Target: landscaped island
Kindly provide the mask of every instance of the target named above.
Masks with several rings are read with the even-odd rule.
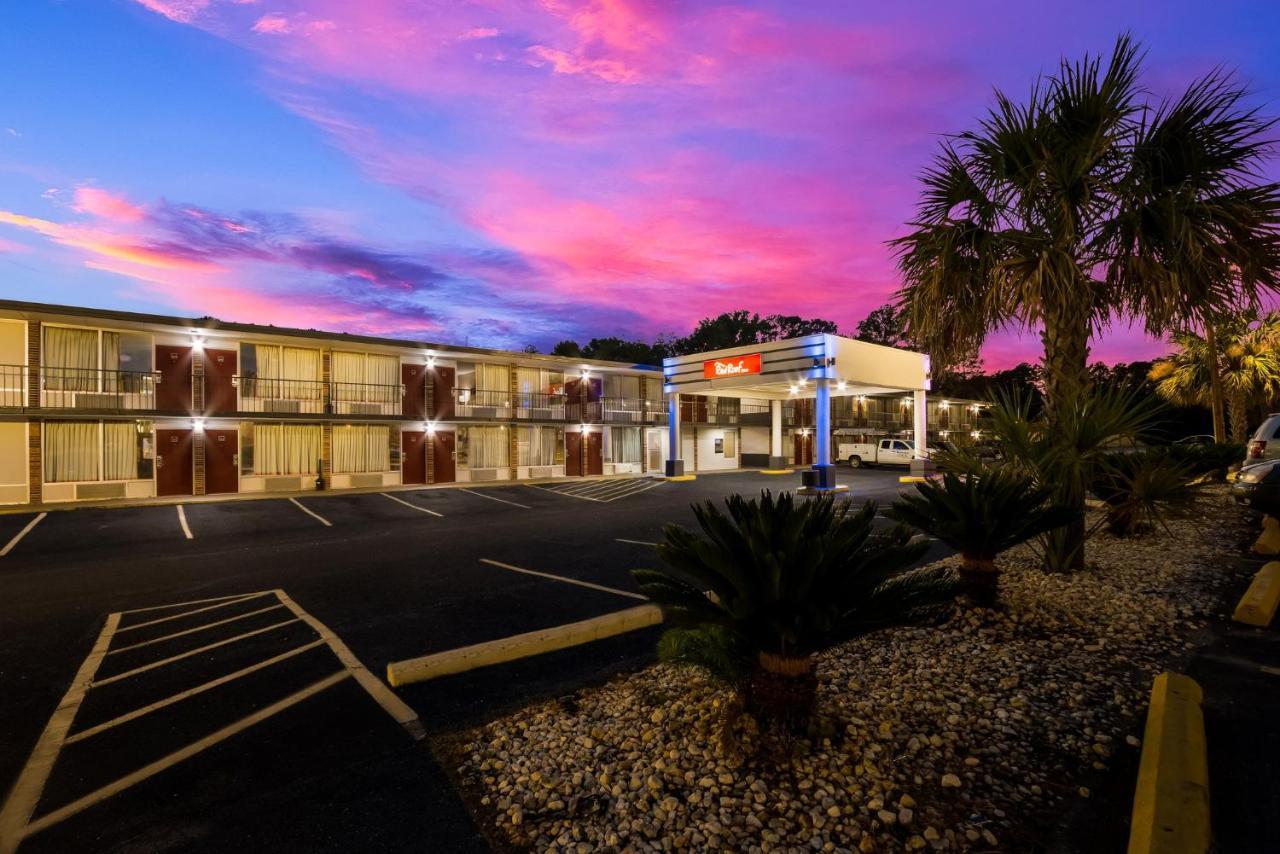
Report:
[[[494,840],[518,849],[575,851],[626,850],[1024,851],[1045,840],[1123,751],[1135,751],[1152,677],[1188,651],[1195,630],[1230,608],[1227,594],[1243,582],[1232,560],[1245,526],[1219,486],[1205,493],[1198,519],[1171,521],[1167,530],[1136,540],[1100,533],[1090,541],[1090,568],[1073,574],[1045,573],[1028,545],[1002,556],[1001,609],[961,604],[942,626],[890,628],[820,654],[818,702],[808,733],[793,738],[760,732],[749,716],[737,714],[732,692],[691,665],[660,664],[573,696],[572,701],[542,703],[493,722],[461,739],[455,762],[465,791]]]

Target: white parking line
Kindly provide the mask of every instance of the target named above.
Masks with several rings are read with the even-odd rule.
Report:
[[[588,496],[577,494],[566,489],[554,489],[531,484],[525,484],[530,488],[538,489],[562,496],[575,498],[580,500],[593,501],[600,503],[599,499],[592,498]]]
[[[0,557],[7,556],[17,544],[41,521],[47,516],[47,512],[41,512],[35,517],[4,546],[0,551]]]
[[[480,562],[493,566],[516,572],[545,578],[630,598],[647,601],[647,596],[606,586],[558,575],[528,569],[481,557]]]
[[[247,594],[235,594],[224,596],[207,598],[127,610],[120,612],[121,616],[130,614],[161,610],[213,602],[226,602],[230,600],[236,600],[266,595],[272,591],[262,591],[257,593]]]
[[[196,633],[244,619],[279,608],[283,608],[284,604],[276,604],[198,626],[155,638],[110,650],[109,655],[128,651]]]
[[[459,488],[459,491],[480,497],[499,502],[526,509],[533,509],[527,505],[501,498],[484,494],[484,493],[463,488]]]
[[[616,541],[624,543],[656,547],[659,543],[621,538],[616,538]]]
[[[169,615],[144,622],[132,624],[119,629],[118,634],[178,619],[200,613],[231,605],[254,598],[269,595],[271,591],[265,591],[256,593],[217,600],[208,600],[216,603],[199,608]],[[185,604],[199,604],[198,602],[184,603]],[[137,613],[135,612],[123,612],[127,613]]]
[[[0,854],[13,854],[29,829],[28,824],[85,695],[105,655],[120,618],[120,614],[110,614],[89,656],[85,659],[67,691],[43,731],[31,755],[10,792],[0,813]]]
[[[89,687],[96,687],[113,683],[150,670],[251,637],[288,625],[299,621],[295,618],[250,631],[163,659],[93,682]]]
[[[410,508],[437,517],[442,517],[444,515],[433,510],[411,503],[386,493],[381,493],[384,497]]]
[[[189,758],[290,707],[350,677],[349,671],[341,670],[287,697],[261,709],[199,740],[60,808],[45,814],[25,828],[21,835],[29,836],[66,819]]]
[[[179,504],[176,505],[178,518],[183,532],[186,539],[190,540],[194,538],[187,521],[185,514],[183,505]]]
[[[331,522],[322,516],[308,508],[294,498],[290,497],[288,500],[304,512],[321,522],[321,523],[327,527],[332,527]]]

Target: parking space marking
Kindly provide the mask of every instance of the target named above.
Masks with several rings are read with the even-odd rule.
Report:
[[[186,539],[190,540],[194,538],[187,521],[183,505],[181,504],[176,505],[178,518],[183,532]]]
[[[93,682],[89,687],[97,687],[119,681],[214,649],[288,625],[298,622],[296,618],[274,624],[225,639],[163,659]]]
[[[316,519],[327,527],[332,527],[331,522],[322,516],[305,506],[294,498],[291,497],[287,499],[304,512]]]
[[[580,495],[565,489],[556,489],[530,484],[525,484],[531,488],[538,489],[556,494],[588,501],[598,501],[598,499],[591,498],[586,496]]]
[[[407,731],[415,741],[425,738],[425,730],[422,726],[417,713],[392,692],[388,686],[370,672],[342,640],[324,624],[304,610],[281,589],[276,589],[275,593],[282,603],[318,634],[351,675],[381,707]]]
[[[527,505],[513,501],[484,494],[483,492],[479,492],[459,487],[459,491],[498,502],[518,507],[527,510],[532,508]]]
[[[330,675],[199,740],[58,809],[46,814],[26,827],[22,836],[29,836],[60,822],[205,750],[305,700],[350,677],[350,673],[344,669]]]
[[[616,541],[624,543],[647,546],[656,547],[660,544],[654,542],[634,540],[632,539],[616,538]]]
[[[276,604],[220,620],[148,640],[111,650],[108,654],[116,654],[144,647],[207,630],[284,607],[283,604]]]
[[[0,549],[0,557],[8,555],[19,542],[41,521],[47,516],[47,512],[41,512],[27,523],[16,535],[14,535],[4,547]]]
[[[235,600],[251,598],[263,595],[270,591],[265,591],[260,593],[248,594],[233,594],[225,596],[207,598],[154,606],[132,609],[119,612],[123,616],[131,614],[140,613],[214,602],[223,602],[229,600]]]
[[[415,510],[438,517],[442,517],[444,515],[435,511],[406,501],[386,493],[380,493],[385,497],[393,501]]]
[[[608,503],[642,493],[663,485],[663,481],[642,477],[627,477],[602,480],[560,484],[548,486],[529,484],[527,486],[582,500]]]
[[[71,744],[82,740],[188,698],[195,696],[301,654],[325,644],[322,638],[311,642],[184,691],[71,735],[65,740],[65,744]]]
[[[647,597],[641,594],[636,593],[563,576],[524,568],[482,557],[479,562],[511,571],[545,578],[634,599],[647,601]]]
[[[175,620],[227,606],[236,604],[240,602],[270,594],[270,590],[257,593],[227,598],[221,598],[213,604],[191,610],[169,615],[144,622],[126,626],[119,629],[118,634]],[[199,604],[198,602],[182,604]],[[138,613],[136,612],[122,612],[127,613]]]
[[[111,614],[107,618],[103,628],[90,653],[81,665],[66,693],[43,730],[36,746],[14,785],[0,813],[0,854],[13,854],[27,831],[29,822],[83,699],[106,653],[119,622],[120,614]]]

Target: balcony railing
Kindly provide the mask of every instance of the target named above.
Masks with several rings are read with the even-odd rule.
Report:
[[[325,412],[325,382],[313,380],[273,379],[244,376],[237,376],[232,379],[238,389],[239,411],[278,414],[319,414]]]
[[[477,389],[460,389],[454,388],[454,416],[461,418],[497,419],[511,419],[513,408],[513,395],[508,391]]]
[[[388,385],[335,381],[330,384],[332,411],[336,414],[369,415],[400,415],[402,411],[402,402],[405,395],[405,387],[401,384]]]
[[[665,423],[666,411],[661,402],[642,399],[620,398],[606,398],[582,404],[580,420],[589,423],[630,424],[652,424]]]
[[[28,404],[27,391],[28,368],[24,365],[0,365],[0,408],[11,409],[19,409],[26,408]]]
[[[520,419],[562,421],[567,419],[567,398],[565,394],[533,392],[518,392],[513,395],[507,395],[513,402],[514,417]]]
[[[158,373],[81,368],[43,367],[39,371],[41,387],[41,407],[93,410],[127,411],[154,410],[156,405],[156,387],[159,381]]]

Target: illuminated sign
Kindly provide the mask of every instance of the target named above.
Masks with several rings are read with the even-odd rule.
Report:
[[[736,357],[710,360],[704,361],[704,378],[709,379],[724,378],[761,373],[761,355],[757,353]]]

